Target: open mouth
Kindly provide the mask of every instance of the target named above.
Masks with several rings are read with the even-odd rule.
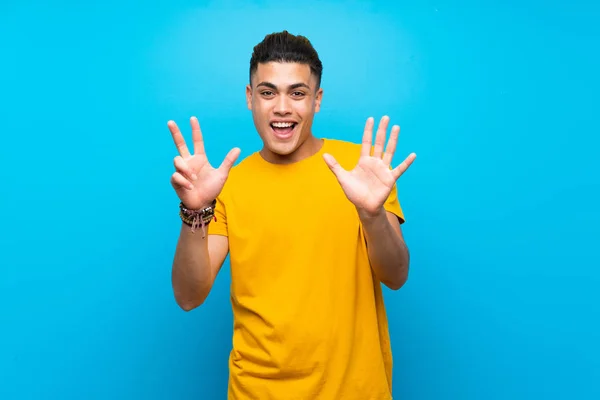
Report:
[[[273,131],[277,137],[282,138],[287,138],[291,136],[294,130],[297,125],[297,123],[293,122],[274,122],[270,124],[270,125],[273,130]]]

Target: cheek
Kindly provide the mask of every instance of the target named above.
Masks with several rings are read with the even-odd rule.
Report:
[[[268,115],[268,108],[266,107],[265,106],[264,102],[259,101],[255,101],[252,105],[252,111],[254,115],[254,118],[260,120],[267,119]]]
[[[309,119],[313,111],[314,107],[315,104],[311,101],[309,102],[303,102],[296,105],[295,109],[298,115],[299,115],[304,119]]]
[[[257,113],[265,114],[269,114],[268,113],[272,107],[272,103],[264,99],[259,99],[258,98],[255,102],[253,106]]]

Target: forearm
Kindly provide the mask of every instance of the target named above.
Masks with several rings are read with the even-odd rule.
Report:
[[[392,226],[387,216],[387,212],[382,208],[380,212],[375,215],[371,215],[367,216],[359,212],[360,217],[366,237],[369,259],[373,270],[378,279],[391,289],[396,290],[403,286],[407,279],[409,266],[409,251],[399,231]]]
[[[208,238],[203,238],[202,235],[192,233],[191,229],[187,224],[182,224],[181,230],[175,253],[172,269],[172,284],[176,300],[180,307],[188,311],[203,303],[211,289],[214,279],[209,257],[208,244]]]

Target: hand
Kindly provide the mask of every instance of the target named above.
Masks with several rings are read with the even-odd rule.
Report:
[[[169,121],[168,125],[179,154],[174,160],[176,172],[171,176],[171,183],[180,199],[188,209],[198,209],[209,206],[222,190],[227,179],[231,168],[240,154],[240,148],[235,148],[230,151],[218,169],[212,167],[208,160],[205,152],[203,138],[198,121],[194,116],[189,120],[192,128],[192,136],[194,147],[194,152],[192,156],[180,131],[174,121]]]
[[[391,192],[397,180],[408,168],[416,158],[416,154],[412,153],[399,165],[395,169],[390,169],[390,165],[395,152],[400,128],[397,124],[392,128],[390,137],[384,154],[384,146],[386,139],[386,133],[390,117],[384,116],[381,120],[377,131],[373,155],[370,155],[372,144],[372,134],[374,123],[373,117],[368,119],[365,126],[360,157],[358,163],[352,171],[348,171],[341,167],[332,155],[328,154],[323,155],[325,161],[337,178],[347,198],[354,204],[361,215],[370,216],[375,216],[383,211],[383,206]]]

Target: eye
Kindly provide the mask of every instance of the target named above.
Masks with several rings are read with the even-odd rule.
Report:
[[[272,96],[274,93],[271,91],[263,91],[262,90],[261,95],[266,96]]]
[[[295,97],[301,97],[305,95],[303,92],[299,91],[296,91],[291,94]]]

